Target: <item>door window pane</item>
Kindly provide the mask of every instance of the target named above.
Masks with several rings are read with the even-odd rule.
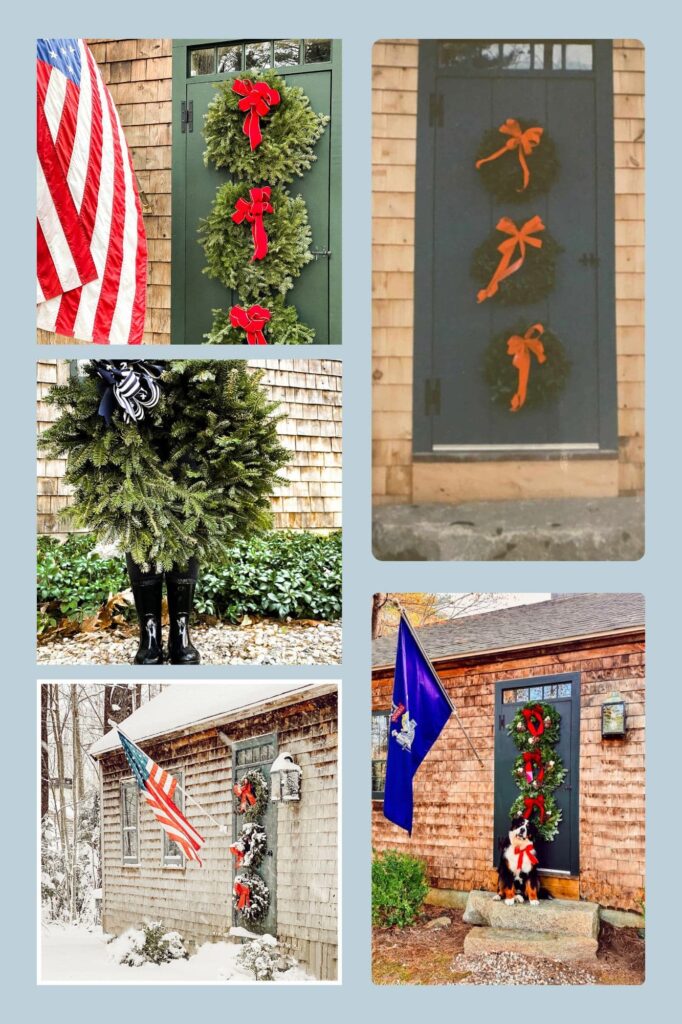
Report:
[[[241,45],[234,45],[230,46],[218,46],[217,69],[219,73],[229,73],[241,70],[242,66],[242,49]]]
[[[592,70],[592,46],[589,44],[567,44],[565,48],[565,68],[569,70]]]
[[[536,686],[530,688],[529,693],[529,700],[542,700],[543,696],[543,690],[542,686]]]
[[[215,70],[215,47],[209,47],[200,49],[192,50],[190,56],[190,76],[214,74]]]
[[[555,70],[560,70],[562,67],[562,44],[554,44],[552,48],[552,68]]]
[[[300,40],[276,40],[274,44],[274,64],[277,67],[292,66],[300,64]]]
[[[558,696],[565,698],[571,696],[572,687],[570,682],[558,684]]]
[[[556,684],[550,684],[544,686],[544,699],[556,699],[558,695],[558,689]]]
[[[503,691],[503,704],[510,704],[516,702],[516,693],[515,689],[508,689]]]
[[[305,64],[327,62],[331,61],[331,40],[319,39],[313,39],[309,40],[305,40]]]
[[[525,70],[530,69],[531,63],[531,48],[529,43],[514,43],[503,45],[502,62],[503,69],[514,70]]]
[[[528,702],[529,698],[529,693],[528,688],[518,688],[516,691],[516,699],[517,703],[524,703]]]
[[[544,44],[534,44],[534,57],[533,64],[534,68],[540,70],[544,68],[544,62],[545,48]]]
[[[247,43],[245,49],[245,64],[247,69],[254,69],[265,68],[271,66],[271,46],[270,42],[255,42],[251,43]]]

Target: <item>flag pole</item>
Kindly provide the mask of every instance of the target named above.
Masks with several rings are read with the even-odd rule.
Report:
[[[194,797],[192,797],[180,783],[175,780],[177,789],[182,793],[184,797],[192,803],[218,828],[221,833],[227,833],[227,826],[219,823]],[[108,724],[119,733],[124,736],[131,743],[137,746],[137,744],[121,730],[120,725],[113,720],[108,719]]]
[[[392,597],[388,599],[398,610],[410,633],[427,664],[433,676],[450,707],[473,753],[481,767],[485,767],[484,763],[479,755],[462,722],[455,706],[452,700],[446,691],[440,678],[430,658],[424,649],[415,631],[410,622],[405,609],[397,599]]]

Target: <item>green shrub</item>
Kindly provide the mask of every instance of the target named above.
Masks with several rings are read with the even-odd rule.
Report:
[[[426,876],[426,867],[422,861],[410,855],[393,850],[374,854],[372,865],[372,924],[384,927],[396,926],[404,927],[413,923],[422,907],[429,888]]]
[[[202,566],[195,604],[197,613],[235,622],[246,614],[274,618],[336,620],[341,614],[342,541],[340,531],[329,535],[269,531],[247,540],[240,540],[231,549],[229,557],[221,564]],[[61,619],[79,620],[94,612],[114,594],[130,587],[123,557],[101,558],[93,549],[93,535],[72,535],[63,545],[52,538],[41,538],[38,544],[38,578],[39,632],[57,625]]]
[[[141,929],[131,929],[118,940],[114,940],[118,962],[135,968],[146,963],[161,964],[180,959],[188,959],[189,955],[184,945],[182,937],[176,931],[167,931],[160,922],[146,922]]]

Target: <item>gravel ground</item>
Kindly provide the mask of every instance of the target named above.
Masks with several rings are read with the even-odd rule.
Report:
[[[337,664],[341,662],[341,647],[342,629],[341,622],[297,623],[262,621],[245,626],[220,623],[215,625],[201,625],[191,628],[192,641],[200,652],[203,664],[248,664],[271,665]],[[137,635],[128,635],[116,629],[87,633],[81,633],[40,644],[37,650],[37,661],[41,664],[63,665],[72,664],[131,664],[138,647]]]
[[[585,985],[594,984],[598,981],[595,976],[579,966],[510,952],[502,952],[468,956],[462,953],[454,958],[451,969],[454,974],[464,975],[454,983],[473,985]]]

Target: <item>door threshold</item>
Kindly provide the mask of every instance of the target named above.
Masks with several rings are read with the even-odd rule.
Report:
[[[615,460],[619,457],[617,450],[605,449],[590,445],[584,447],[572,446],[451,446],[443,445],[434,447],[429,451],[417,451],[413,453],[413,461],[438,463],[449,462],[524,461],[556,461],[573,459],[596,460]]]

